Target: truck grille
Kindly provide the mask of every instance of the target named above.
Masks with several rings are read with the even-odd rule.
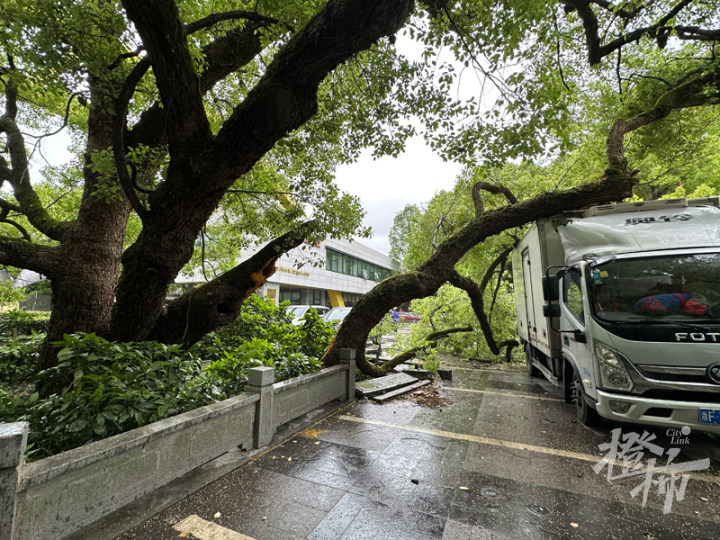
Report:
[[[706,368],[702,367],[681,367],[669,366],[647,365],[638,365],[637,367],[644,376],[650,379],[672,382],[678,382],[701,383],[706,384],[711,382],[706,375]],[[720,385],[718,389],[720,392]]]
[[[642,393],[643,397],[653,399],[673,401],[695,402],[702,403],[716,403],[720,404],[720,393],[673,390],[650,389]]]

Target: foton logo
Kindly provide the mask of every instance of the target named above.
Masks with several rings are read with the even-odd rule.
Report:
[[[710,380],[716,384],[720,384],[720,363],[716,363],[708,366],[707,371],[707,375]]]
[[[710,333],[676,333],[675,336],[676,341],[706,342],[720,342],[720,332],[712,332]]]

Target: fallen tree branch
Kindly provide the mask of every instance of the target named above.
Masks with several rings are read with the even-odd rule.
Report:
[[[198,341],[209,332],[234,321],[239,314],[244,300],[262,286],[275,271],[277,259],[286,252],[300,245],[315,227],[315,221],[308,221],[297,228],[270,242],[254,255],[213,280],[184,294],[179,298],[169,303],[165,311],[158,319],[156,326],[149,335],[149,339],[169,343],[180,343],[187,348]]]
[[[417,353],[425,351],[427,348],[435,345],[437,341],[450,335],[457,333],[471,332],[475,329],[471,326],[461,327],[448,329],[434,332],[425,337],[426,344],[414,348],[404,352],[383,364],[382,368],[387,371],[415,357]]]
[[[513,339],[509,339],[511,340],[506,340],[497,344],[499,348],[505,347],[505,361],[509,364],[512,360],[512,352],[514,348],[520,345],[518,341]]]
[[[613,172],[600,181],[581,185],[564,191],[547,192],[534,198],[484,212],[439,245],[437,250],[421,265],[415,270],[392,277],[380,283],[362,297],[348,315],[335,338],[323,357],[322,362],[327,366],[339,363],[339,349],[350,348],[357,350],[357,366],[365,373],[375,376],[384,374],[383,368],[375,366],[368,362],[364,354],[364,346],[370,331],[391,308],[416,298],[422,298],[434,294],[442,284],[447,281],[456,264],[465,253],[485,239],[506,230],[570,209],[618,201],[630,196],[636,181],[634,176]]]
[[[506,187],[486,182],[476,182],[472,188],[472,198],[475,208],[476,216],[479,216],[484,210],[484,204],[480,192],[482,190],[486,191],[493,194],[503,194],[510,204],[515,204],[518,200],[511,191]]]
[[[484,309],[483,290],[471,279],[454,270],[448,275],[448,281],[454,286],[466,292],[470,299],[473,310],[478,320],[486,342],[489,348],[494,355],[498,355],[500,351],[498,347]]]
[[[490,306],[488,319],[491,324],[492,322],[492,316],[497,299],[498,294],[501,286],[503,273],[507,270],[511,270],[511,265],[509,265],[507,260],[509,256],[514,248],[510,248],[504,255],[498,258],[502,261],[499,263],[500,269],[498,272],[498,276],[496,285],[494,291],[493,289],[492,301]]]

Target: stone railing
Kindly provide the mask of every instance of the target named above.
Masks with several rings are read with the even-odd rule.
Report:
[[[0,424],[0,540],[40,540],[65,538],[138,499],[237,447],[257,449],[269,443],[279,426],[334,400],[350,400],[354,397],[355,350],[345,349],[341,351],[342,364],[280,383],[274,383],[274,370],[266,366],[249,370],[247,390],[244,394],[166,419],[29,464],[23,463],[29,426],[26,422]]]

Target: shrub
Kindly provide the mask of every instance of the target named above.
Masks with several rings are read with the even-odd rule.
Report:
[[[39,355],[39,348],[45,338],[44,334],[31,334],[31,335],[5,341],[0,343],[0,381],[10,386],[28,384],[31,378],[35,373]]]
[[[303,322],[300,326],[300,338],[299,347],[301,352],[311,358],[321,358],[334,336],[336,331],[331,324],[325,323],[317,313],[313,310],[308,310],[303,317]]]
[[[39,332],[46,332],[49,316],[49,312],[28,312],[17,310],[13,310],[0,314],[0,334],[16,337],[18,335],[29,335]]]
[[[30,422],[29,456],[44,457],[113,435],[238,394],[244,390],[249,368],[263,365],[275,367],[277,381],[319,370],[321,366],[317,358],[325,349],[333,334],[332,328],[322,322],[316,314],[309,314],[301,326],[292,326],[284,310],[253,296],[247,301],[241,320],[209,335],[189,351],[155,342],[120,343],[108,341],[93,334],[66,335],[63,340],[54,344],[60,348],[57,366],[35,374],[39,348],[44,337],[41,333],[10,340],[0,347],[0,418]],[[65,382],[62,392],[40,399],[33,387],[48,378]]]
[[[194,384],[192,393],[187,391],[186,384],[201,373],[200,363],[193,355],[184,354],[178,346],[169,346],[154,342],[128,343],[109,342],[92,334],[65,335],[64,341],[55,344],[62,347],[58,355],[59,364],[38,374],[38,381],[50,377],[68,382],[60,394],[54,394],[43,400],[31,397],[25,404],[24,418],[32,425],[29,441],[38,455],[49,455],[135,428],[224,397],[210,379],[205,385]]]
[[[305,314],[302,325],[292,325],[283,305],[278,307],[252,294],[245,302],[242,313],[236,321],[208,335],[190,350],[209,364],[208,370],[219,373],[228,381],[234,380],[237,385],[243,384],[248,368],[260,365],[270,366],[275,369],[276,380],[282,380],[318,370],[321,366],[319,360],[329,344],[334,334],[332,326],[322,321],[313,310]]]

